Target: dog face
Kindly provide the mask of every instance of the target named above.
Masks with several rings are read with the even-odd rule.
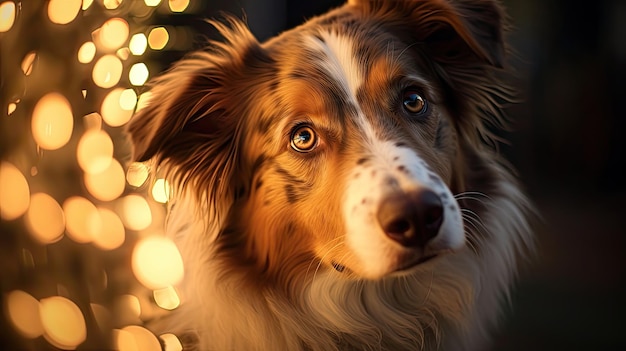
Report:
[[[339,276],[370,279],[412,272],[438,256],[461,248],[465,241],[461,210],[453,194],[464,190],[464,146],[477,142],[483,127],[475,112],[493,108],[482,80],[488,81],[488,70],[501,63],[502,47],[499,10],[490,2],[464,0],[456,4],[434,1],[356,1],[260,45],[238,20],[216,25],[227,41],[213,44],[213,49],[192,54],[154,82],[151,103],[136,115],[129,127],[137,161],[153,157],[165,168],[180,194],[190,194],[204,211],[206,221],[217,223],[216,259],[227,261],[230,269],[248,272],[250,279],[287,286],[313,278],[318,270],[336,270]],[[479,79],[467,80],[467,74],[477,75]]]

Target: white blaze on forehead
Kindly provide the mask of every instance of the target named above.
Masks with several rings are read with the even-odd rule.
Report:
[[[313,49],[323,53],[322,61],[330,76],[342,86],[346,88],[346,92],[350,94],[350,98],[356,102],[356,93],[362,82],[361,68],[359,63],[354,54],[354,44],[351,38],[335,32],[328,32],[324,31],[319,33],[320,40],[315,37],[311,37],[308,46]]]

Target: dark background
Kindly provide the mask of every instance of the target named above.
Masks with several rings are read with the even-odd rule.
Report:
[[[626,85],[626,1],[504,0],[514,28],[508,37],[518,56],[510,62],[518,74],[511,83],[516,87],[523,102],[506,109],[513,122],[514,131],[505,134],[511,144],[501,146],[502,151],[513,163],[544,221],[537,224],[538,253],[536,258],[520,274],[520,280],[493,349],[500,351],[535,350],[626,350],[626,339],[622,336],[626,327],[626,264],[623,253],[626,246],[625,180],[622,171],[626,148],[624,108]],[[263,40],[343,2],[335,0],[197,0],[195,13],[171,17],[157,14],[156,23],[190,26],[196,30],[195,45],[200,47],[204,39],[215,34],[203,19],[217,17],[223,12],[246,17],[253,32]],[[34,21],[14,45],[0,42],[4,51],[0,81],[0,105],[5,107],[15,93],[24,89],[14,78],[19,71],[19,61],[29,49],[27,44],[38,42],[45,33]],[[13,223],[0,223],[0,280],[2,292],[38,282],[23,275],[15,263],[15,247],[22,245],[21,227]],[[0,127],[0,157],[23,143],[24,135],[28,136],[28,120],[19,120],[15,115],[7,119],[3,112]],[[153,54],[151,66],[164,68],[184,54],[182,50]],[[22,344],[14,338],[4,318],[0,318],[0,344],[16,349]],[[67,91],[76,94],[85,83],[80,77],[64,76],[71,84],[67,84]],[[25,1],[23,16],[38,7]],[[84,39],[70,34],[67,39],[80,44]],[[27,96],[20,105],[32,106],[34,99]],[[40,340],[30,344],[33,349],[46,343]],[[116,253],[127,257],[126,248]],[[90,21],[86,16],[75,21]]]
[[[516,167],[543,219],[537,226],[538,256],[523,272],[517,289],[513,296],[513,304],[496,339],[494,350],[626,350],[624,331],[626,327],[626,262],[624,255],[626,244],[625,179],[623,173],[626,145],[626,117],[624,113],[626,96],[626,1],[508,0],[504,2],[514,28],[508,37],[518,56],[511,62],[517,72],[517,80],[513,81],[523,102],[507,109],[515,130],[505,136],[512,142],[501,149]],[[342,2],[326,0],[322,1],[250,0],[236,4],[231,1],[212,1],[214,8],[240,14],[242,4],[252,31],[262,40]],[[207,9],[209,17],[214,9]]]

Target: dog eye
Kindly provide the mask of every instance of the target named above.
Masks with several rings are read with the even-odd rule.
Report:
[[[404,91],[402,98],[403,102],[403,106],[406,111],[412,114],[422,114],[426,112],[427,108],[427,102],[416,90],[412,89],[408,89]]]
[[[316,133],[311,127],[307,125],[298,126],[292,131],[291,136],[291,146],[295,151],[302,152],[309,152],[316,148],[318,144],[318,138]]]

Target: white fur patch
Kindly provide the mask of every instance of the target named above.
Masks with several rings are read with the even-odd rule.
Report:
[[[361,73],[361,68],[354,54],[354,46],[351,38],[339,34],[334,32],[320,32],[319,34],[323,41],[311,36],[307,46],[324,54],[326,61],[324,66],[328,71],[333,80],[339,82],[342,86],[346,87],[351,99],[356,103],[356,94],[358,89],[361,85],[363,80]]]
[[[344,203],[344,218],[346,225],[346,242],[360,262],[359,273],[371,278],[379,278],[393,271],[399,257],[406,249],[387,237],[377,220],[377,210],[385,196],[397,191],[430,190],[439,196],[444,208],[443,221],[437,236],[426,244],[423,255],[428,255],[442,251],[460,249],[464,244],[465,240],[463,224],[460,208],[450,191],[445,184],[414,151],[408,148],[395,146],[392,142],[374,140],[368,153],[372,155],[369,161],[355,167],[348,179]]]

